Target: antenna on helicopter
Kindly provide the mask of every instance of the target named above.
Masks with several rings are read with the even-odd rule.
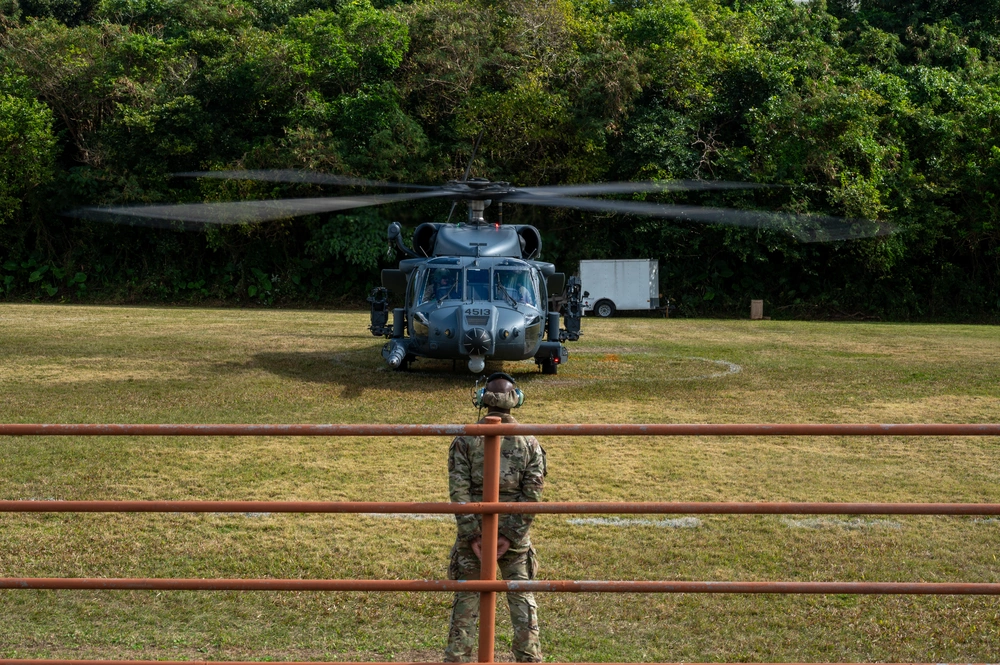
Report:
[[[482,138],[486,129],[482,129],[475,140],[471,156],[464,173],[463,180],[468,180],[470,176],[472,166]]]

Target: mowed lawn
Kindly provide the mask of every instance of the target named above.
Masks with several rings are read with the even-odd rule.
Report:
[[[470,375],[448,363],[416,363],[411,373],[388,372],[378,353],[382,341],[367,334],[367,313],[6,305],[0,307],[0,420],[7,422],[449,423],[474,421]],[[997,422],[1000,411],[1000,329],[967,326],[620,318],[584,321],[584,335],[557,376],[542,376],[530,362],[502,366],[518,377],[528,399],[517,415],[524,422],[900,422]],[[990,597],[549,594],[538,595],[545,658],[560,661],[996,661],[1000,652],[1000,600]],[[447,594],[52,591],[0,590],[0,657],[261,660],[438,660],[445,644],[450,598]],[[1000,582],[1000,520],[956,517],[539,516],[532,531],[545,579],[595,579]],[[1000,502],[1000,451],[992,438],[624,437],[548,438],[548,500]],[[265,514],[0,514],[0,577],[88,576],[131,577],[443,578],[454,531],[452,518]],[[447,500],[447,438],[248,438],[0,437],[0,499]],[[509,658],[510,627],[501,608],[497,656]]]

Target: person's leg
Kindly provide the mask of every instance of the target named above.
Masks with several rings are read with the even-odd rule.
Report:
[[[449,628],[448,643],[444,657],[444,662],[469,662],[475,660],[478,634],[479,594],[470,592],[458,592],[454,596]],[[452,550],[447,578],[454,580],[474,580],[479,578],[480,573],[479,560],[467,542],[456,543]]]
[[[449,629],[448,642],[444,657],[444,662],[470,662],[476,660],[477,632],[479,608],[479,593],[457,592],[454,597]]]
[[[508,592],[506,595],[511,618],[513,637],[512,649],[517,662],[542,662],[537,613],[537,604],[533,593],[517,592]],[[508,553],[498,561],[503,580],[527,580],[534,579],[537,568],[537,562],[533,548],[527,552],[516,554]]]

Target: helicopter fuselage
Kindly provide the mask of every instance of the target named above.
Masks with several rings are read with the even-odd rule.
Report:
[[[562,292],[563,277],[552,264],[527,258],[537,255],[541,245],[540,235],[534,227],[493,224],[423,224],[414,233],[414,250],[398,244],[413,257],[400,261],[399,270],[383,272],[383,285],[403,297],[403,306],[393,309],[393,325],[382,354],[392,368],[404,368],[416,357],[466,360],[471,371],[481,372],[487,360],[514,361],[533,359],[549,374],[568,357],[559,337],[559,312],[549,312],[548,301],[553,287]],[[417,250],[429,256],[412,256]],[[390,226],[390,239],[395,233]]]

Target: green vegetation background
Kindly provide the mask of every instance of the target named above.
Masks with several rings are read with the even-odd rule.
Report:
[[[0,299],[130,302],[325,303],[358,301],[386,266],[385,225],[444,219],[447,202],[202,232],[110,226],[60,217],[58,212],[80,205],[315,195],[322,190],[287,185],[184,181],[169,174],[202,169],[291,167],[431,184],[460,174],[479,130],[486,130],[474,174],[526,185],[624,179],[677,178],[727,179],[790,185],[763,193],[675,197],[675,201],[828,213],[889,221],[902,230],[890,238],[806,246],[776,232],[546,211],[505,210],[505,219],[538,225],[545,235],[545,257],[571,272],[580,258],[659,257],[664,291],[686,315],[743,312],[749,298],[765,298],[774,316],[855,316],[900,319],[996,320],[1000,311],[996,183],[1000,169],[1000,2],[847,0],[803,4],[785,0],[417,0],[0,0]]]

